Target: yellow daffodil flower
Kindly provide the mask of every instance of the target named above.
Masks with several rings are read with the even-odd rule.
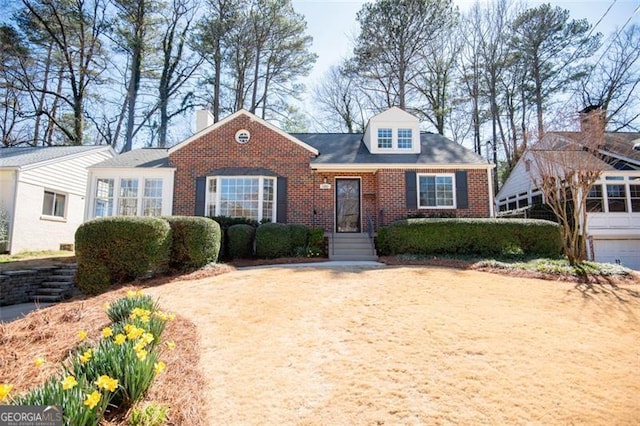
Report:
[[[87,363],[91,358],[92,356],[92,350],[90,349],[86,351],[81,355],[79,357],[80,362],[83,364]]]
[[[39,368],[40,367],[46,363],[45,359],[42,357],[36,357],[34,360],[34,362],[35,366]]]
[[[103,327],[102,334],[103,338],[107,338],[113,336],[113,332],[111,328],[112,327],[105,327],[104,329]]]
[[[141,349],[135,352],[137,357],[140,361],[144,361],[145,360],[147,355],[147,351],[145,349]]]
[[[96,382],[96,385],[101,389],[109,390],[110,392],[114,392],[116,389],[118,385],[118,380],[110,377],[106,375],[101,375]]]
[[[151,344],[154,340],[153,334],[146,332],[148,333],[143,333],[140,340],[146,344]]]
[[[93,409],[99,402],[101,398],[101,393],[97,391],[95,391],[88,395],[83,404],[87,406],[91,409]]]
[[[63,388],[64,390],[68,390],[71,389],[77,385],[77,381],[76,381],[75,377],[71,376],[67,376],[62,382]]]
[[[2,383],[4,384],[0,384],[0,401],[3,401],[9,394],[13,388],[13,386],[12,384]]]
[[[159,361],[155,363],[154,364],[154,371],[155,375],[158,375],[164,371],[166,367],[166,365],[163,361]]]
[[[169,341],[165,342],[166,347],[170,350],[171,350],[175,349],[176,345],[174,341]]]
[[[103,305],[103,309],[106,311],[110,309],[111,306],[109,302],[105,302]]]
[[[83,330],[82,330],[77,333],[78,340],[79,339],[81,341],[86,339],[87,337],[87,332]]]
[[[127,293],[127,297],[129,298],[133,298],[140,297],[143,295],[141,290],[136,291],[130,290]]]
[[[114,338],[114,343],[118,345],[121,345],[125,343],[126,341],[126,337],[124,334],[118,333]]]

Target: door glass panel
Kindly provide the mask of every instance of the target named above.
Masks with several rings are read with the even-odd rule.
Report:
[[[360,232],[360,179],[336,179],[336,232]]]

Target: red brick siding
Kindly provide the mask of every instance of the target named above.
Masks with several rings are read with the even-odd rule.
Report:
[[[331,233],[334,229],[335,177],[360,177],[362,198],[362,230],[367,230],[367,216],[371,216],[376,228],[396,220],[406,218],[408,214],[442,212],[442,210],[407,210],[405,199],[405,170],[384,169],[374,173],[311,171],[310,164],[313,154],[301,146],[245,116],[239,117],[170,154],[170,161],[176,167],[173,212],[177,215],[193,215],[195,210],[195,179],[217,169],[228,168],[264,168],[287,178],[287,222],[292,223],[302,223],[309,226],[320,226]],[[457,217],[489,217],[488,184],[486,170],[468,170],[469,208],[454,210]],[[236,143],[234,138],[236,131],[242,128],[248,129],[251,133],[251,140],[243,145]],[[415,169],[419,173],[452,173],[456,171],[440,169]],[[331,185],[330,189],[319,189],[325,178]]]
[[[169,159],[176,168],[174,190],[173,213],[177,215],[193,215],[195,210],[195,179],[199,176],[204,176],[214,170],[225,168],[265,168],[277,174],[288,178],[287,203],[287,221],[291,223],[303,223],[311,226],[313,219],[313,204],[309,198],[313,193],[313,177],[309,164],[313,154],[308,150],[292,141],[245,116],[240,116],[170,154]],[[242,128],[249,130],[251,134],[251,140],[245,145],[235,143],[235,133]]]
[[[453,212],[456,217],[488,217],[490,213],[489,208],[487,171],[483,169],[479,170],[467,170],[468,200],[468,208],[451,210],[445,209],[407,209],[405,197],[405,170],[386,169],[377,171],[378,204],[378,214],[381,227],[396,220],[403,219],[410,215],[421,213],[426,215]],[[418,173],[455,173],[456,170],[442,169],[413,169]]]

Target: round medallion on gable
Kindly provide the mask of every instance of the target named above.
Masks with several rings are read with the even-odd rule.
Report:
[[[249,131],[245,129],[241,129],[236,132],[235,137],[235,141],[240,144],[245,144],[249,142],[251,136]]]

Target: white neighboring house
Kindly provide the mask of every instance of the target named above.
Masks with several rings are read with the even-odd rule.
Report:
[[[8,233],[8,240],[0,244],[5,252],[14,253],[26,250],[59,250],[62,244],[73,244],[76,229],[83,222],[87,179],[87,167],[116,155],[111,146],[53,146],[51,147],[12,147],[0,148],[0,207],[7,217]]]
[[[151,216],[172,215],[173,199],[174,177],[175,168],[170,165],[166,149],[156,148],[144,148],[127,152],[93,165],[89,169],[85,213],[85,220],[101,217],[116,216]]]
[[[604,145],[600,150],[601,157],[607,164],[599,179],[589,193],[587,200],[587,250],[589,258],[601,262],[619,263],[633,269],[640,270],[640,133],[604,132]],[[535,187],[529,169],[526,152],[519,161],[496,197],[496,208],[498,216],[525,215],[532,204],[539,204],[544,200],[541,192]],[[580,143],[580,132],[549,132],[551,137],[569,140],[574,143]]]

